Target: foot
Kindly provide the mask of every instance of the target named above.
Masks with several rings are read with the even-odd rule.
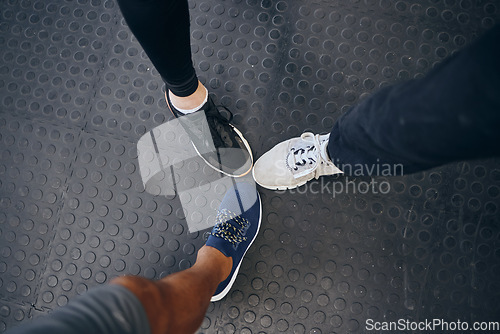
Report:
[[[327,147],[329,135],[315,135],[312,133],[307,132],[298,137],[280,143],[260,157],[255,164],[253,171],[253,177],[258,184],[265,188],[275,190],[281,190],[292,189],[303,185],[314,178],[318,179],[321,175],[330,175],[343,173],[329,159],[327,151]]]
[[[240,177],[246,175],[251,169],[253,165],[253,158],[249,144],[240,131],[231,124],[232,115],[230,111],[223,107],[215,105],[209,96],[207,101],[198,111],[188,114],[183,114],[174,107],[167,93],[166,95],[167,104],[171,111],[178,120],[188,135],[198,155],[212,168],[228,176],[235,177]]]
[[[247,251],[254,241],[258,233],[260,227],[261,221],[262,210],[260,197],[254,185],[244,182],[240,182],[227,192],[219,208],[216,219],[216,223],[209,236],[205,246],[213,247],[218,250],[223,254],[232,259],[232,267],[229,276],[219,284],[215,293],[211,299],[212,302],[221,300],[230,290],[236,278],[242,261]]]

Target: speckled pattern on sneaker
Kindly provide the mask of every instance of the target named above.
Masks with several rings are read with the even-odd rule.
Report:
[[[227,256],[232,258],[233,262],[232,269],[227,279],[220,283],[211,301],[218,301],[225,297],[230,290],[236,278],[244,257],[248,250],[255,240],[260,229],[262,214],[262,206],[260,197],[255,187],[255,184],[243,182],[235,183],[233,188],[229,189],[224,198],[219,208],[216,218],[216,224],[209,235],[206,245],[217,249]]]

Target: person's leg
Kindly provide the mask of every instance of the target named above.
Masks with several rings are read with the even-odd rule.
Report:
[[[197,151],[207,164],[216,170],[230,176],[239,177],[249,172],[253,164],[253,159],[250,147],[243,134],[230,124],[231,118],[223,115],[231,112],[221,112],[219,107],[215,105],[209,96],[207,90],[198,79],[193,66],[190,43],[190,34],[189,11],[187,0],[117,0],[123,15],[129,27],[160,74],[166,84],[165,97],[169,108],[185,129]],[[203,115],[193,116],[196,112]]]
[[[211,299],[220,283],[224,281],[230,274],[232,269],[232,258],[224,256],[219,250],[205,245],[199,250],[196,263],[189,269],[175,273],[157,281],[135,276],[125,276],[114,279],[110,284],[94,288],[84,295],[72,301],[65,307],[61,307],[49,315],[23,325],[13,328],[8,334],[34,334],[38,333],[65,334],[93,333],[112,334],[137,334],[194,333],[200,326]]]
[[[7,330],[6,334],[85,334],[89,333],[116,334],[147,334],[151,333],[147,316],[141,303],[132,292],[122,286],[108,284],[93,288],[86,293],[70,301],[68,305],[58,308],[46,315],[27,321],[16,327]]]
[[[189,269],[168,276],[156,282],[133,276],[127,276],[114,279],[112,283],[124,286],[140,300],[147,314],[152,334],[177,333],[193,333],[198,329],[202,321],[210,301],[217,301],[222,299],[230,290],[236,278],[242,261],[247,251],[257,237],[260,228],[262,213],[261,199],[253,183],[239,182],[227,191],[219,207],[215,220],[215,225],[210,234],[205,245],[198,253],[196,263]]]
[[[230,290],[236,278],[242,261],[247,251],[255,240],[260,229],[262,210],[260,197],[253,184],[245,182],[236,183],[228,190],[218,210],[215,220],[215,225],[210,233],[206,243],[198,252],[195,264],[189,269],[175,273],[157,281],[133,276],[125,276],[116,278],[109,284],[92,289],[87,293],[70,302],[67,306],[59,308],[49,315],[15,328],[8,334],[33,334],[37,333],[68,334],[100,333],[105,334],[143,334],[194,333],[201,324],[209,303],[221,300]]]
[[[189,269],[172,274],[158,281],[153,281],[135,276],[125,276],[114,279],[110,284],[117,284],[125,287],[134,293],[145,309],[149,322],[152,334],[177,333],[193,333],[198,329],[202,322],[211,298],[214,294],[219,284],[229,276],[232,266],[232,259],[224,255],[216,249],[205,245],[199,250],[196,263]]]
[[[168,88],[177,97],[189,97],[199,89],[199,83],[193,66],[190,43],[190,30],[188,0],[118,0],[119,7],[127,24],[162,77]]]
[[[351,109],[336,122],[329,136],[306,133],[300,137],[281,142],[258,159],[253,169],[254,181],[266,188],[276,190],[292,189],[320,176],[342,173],[346,175],[398,175],[412,173],[457,160],[479,158],[500,155],[500,42],[500,24],[453,57],[449,58],[423,78],[384,88]]]
[[[445,61],[423,78],[388,87],[374,94],[342,116],[333,127],[329,140],[328,151],[333,163],[347,174],[358,173],[365,175],[374,175],[381,170],[388,171],[382,167],[391,166],[393,174],[412,173],[447,163],[452,161],[488,157],[500,154],[500,26],[496,26],[472,44]]]

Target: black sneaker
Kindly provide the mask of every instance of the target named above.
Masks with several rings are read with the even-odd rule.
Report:
[[[209,96],[207,101],[200,110],[189,114],[183,114],[173,107],[167,92],[165,95],[168,107],[180,123],[188,135],[198,155],[211,167],[219,172],[232,177],[240,177],[246,175],[251,169],[253,165],[253,158],[250,146],[240,131],[231,124],[232,114],[228,109],[222,106],[216,106]]]

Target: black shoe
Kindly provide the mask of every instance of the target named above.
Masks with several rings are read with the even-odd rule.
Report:
[[[246,175],[251,169],[253,165],[253,158],[249,144],[240,131],[231,124],[232,114],[228,109],[222,106],[216,106],[210,97],[200,110],[189,114],[183,114],[173,107],[168,92],[165,94],[168,107],[180,123],[188,135],[198,155],[211,167],[219,172],[232,177],[240,177]]]

